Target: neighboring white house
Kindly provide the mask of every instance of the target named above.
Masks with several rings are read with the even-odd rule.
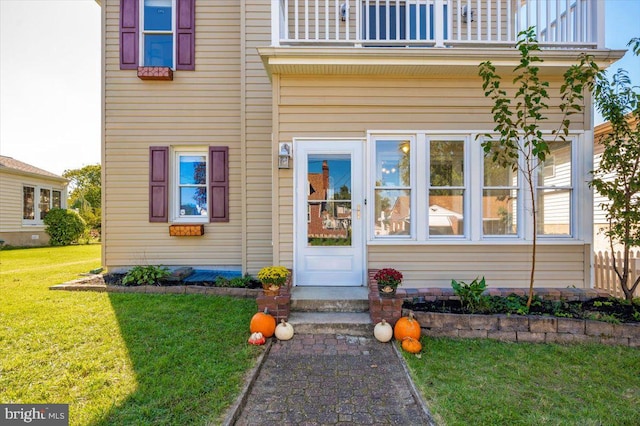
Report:
[[[606,217],[606,211],[601,207],[603,203],[607,204],[608,200],[594,189],[594,251],[611,251],[609,239],[604,234],[609,227]],[[600,164],[604,148],[601,142],[604,137],[611,131],[611,125],[608,121],[599,125],[594,128],[594,171],[598,169]],[[621,247],[615,246],[616,252]],[[635,126],[639,125],[636,121]],[[614,176],[608,176],[610,179]]]
[[[68,180],[60,176],[6,156],[0,156],[0,239],[5,245],[20,246],[37,246],[49,244],[49,237],[45,231],[43,220],[47,212],[53,208],[62,208],[66,206]]]

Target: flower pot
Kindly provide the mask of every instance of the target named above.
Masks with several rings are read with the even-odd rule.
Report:
[[[263,283],[262,285],[263,287],[263,292],[265,296],[275,296],[279,295],[279,293],[280,287],[276,285]]]
[[[394,297],[396,293],[396,287],[391,286],[387,285],[386,286],[382,285],[384,286],[379,286],[379,295],[382,297],[388,297],[386,298]]]

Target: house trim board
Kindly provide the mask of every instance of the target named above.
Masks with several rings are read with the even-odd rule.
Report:
[[[241,267],[242,271],[246,272],[248,267],[247,254],[247,185],[246,174],[247,152],[246,146],[247,144],[246,129],[247,125],[246,110],[246,93],[247,89],[246,76],[246,63],[248,59],[246,44],[246,1],[240,1],[240,47],[242,58],[240,65],[240,155],[241,159],[240,164],[241,174],[240,178],[241,184],[241,246]]]

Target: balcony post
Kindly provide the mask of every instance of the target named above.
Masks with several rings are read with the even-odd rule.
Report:
[[[281,13],[280,0],[271,0],[271,45],[274,47],[278,47],[280,44],[280,38],[281,30],[280,32],[281,20],[280,22]]]
[[[596,32],[596,40],[598,49],[605,49],[605,1],[590,0],[592,1],[595,17],[592,21],[593,28],[590,30]]]
[[[434,0],[434,37],[435,47],[445,47],[444,42],[444,0]]]

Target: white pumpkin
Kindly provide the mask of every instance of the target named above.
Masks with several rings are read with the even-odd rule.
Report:
[[[393,329],[390,324],[389,324],[382,318],[381,322],[377,323],[374,328],[374,337],[379,341],[385,343],[390,341],[393,337]]]
[[[275,330],[275,336],[280,340],[289,340],[293,337],[294,333],[294,329],[289,323],[282,319],[280,324],[278,324]]]

